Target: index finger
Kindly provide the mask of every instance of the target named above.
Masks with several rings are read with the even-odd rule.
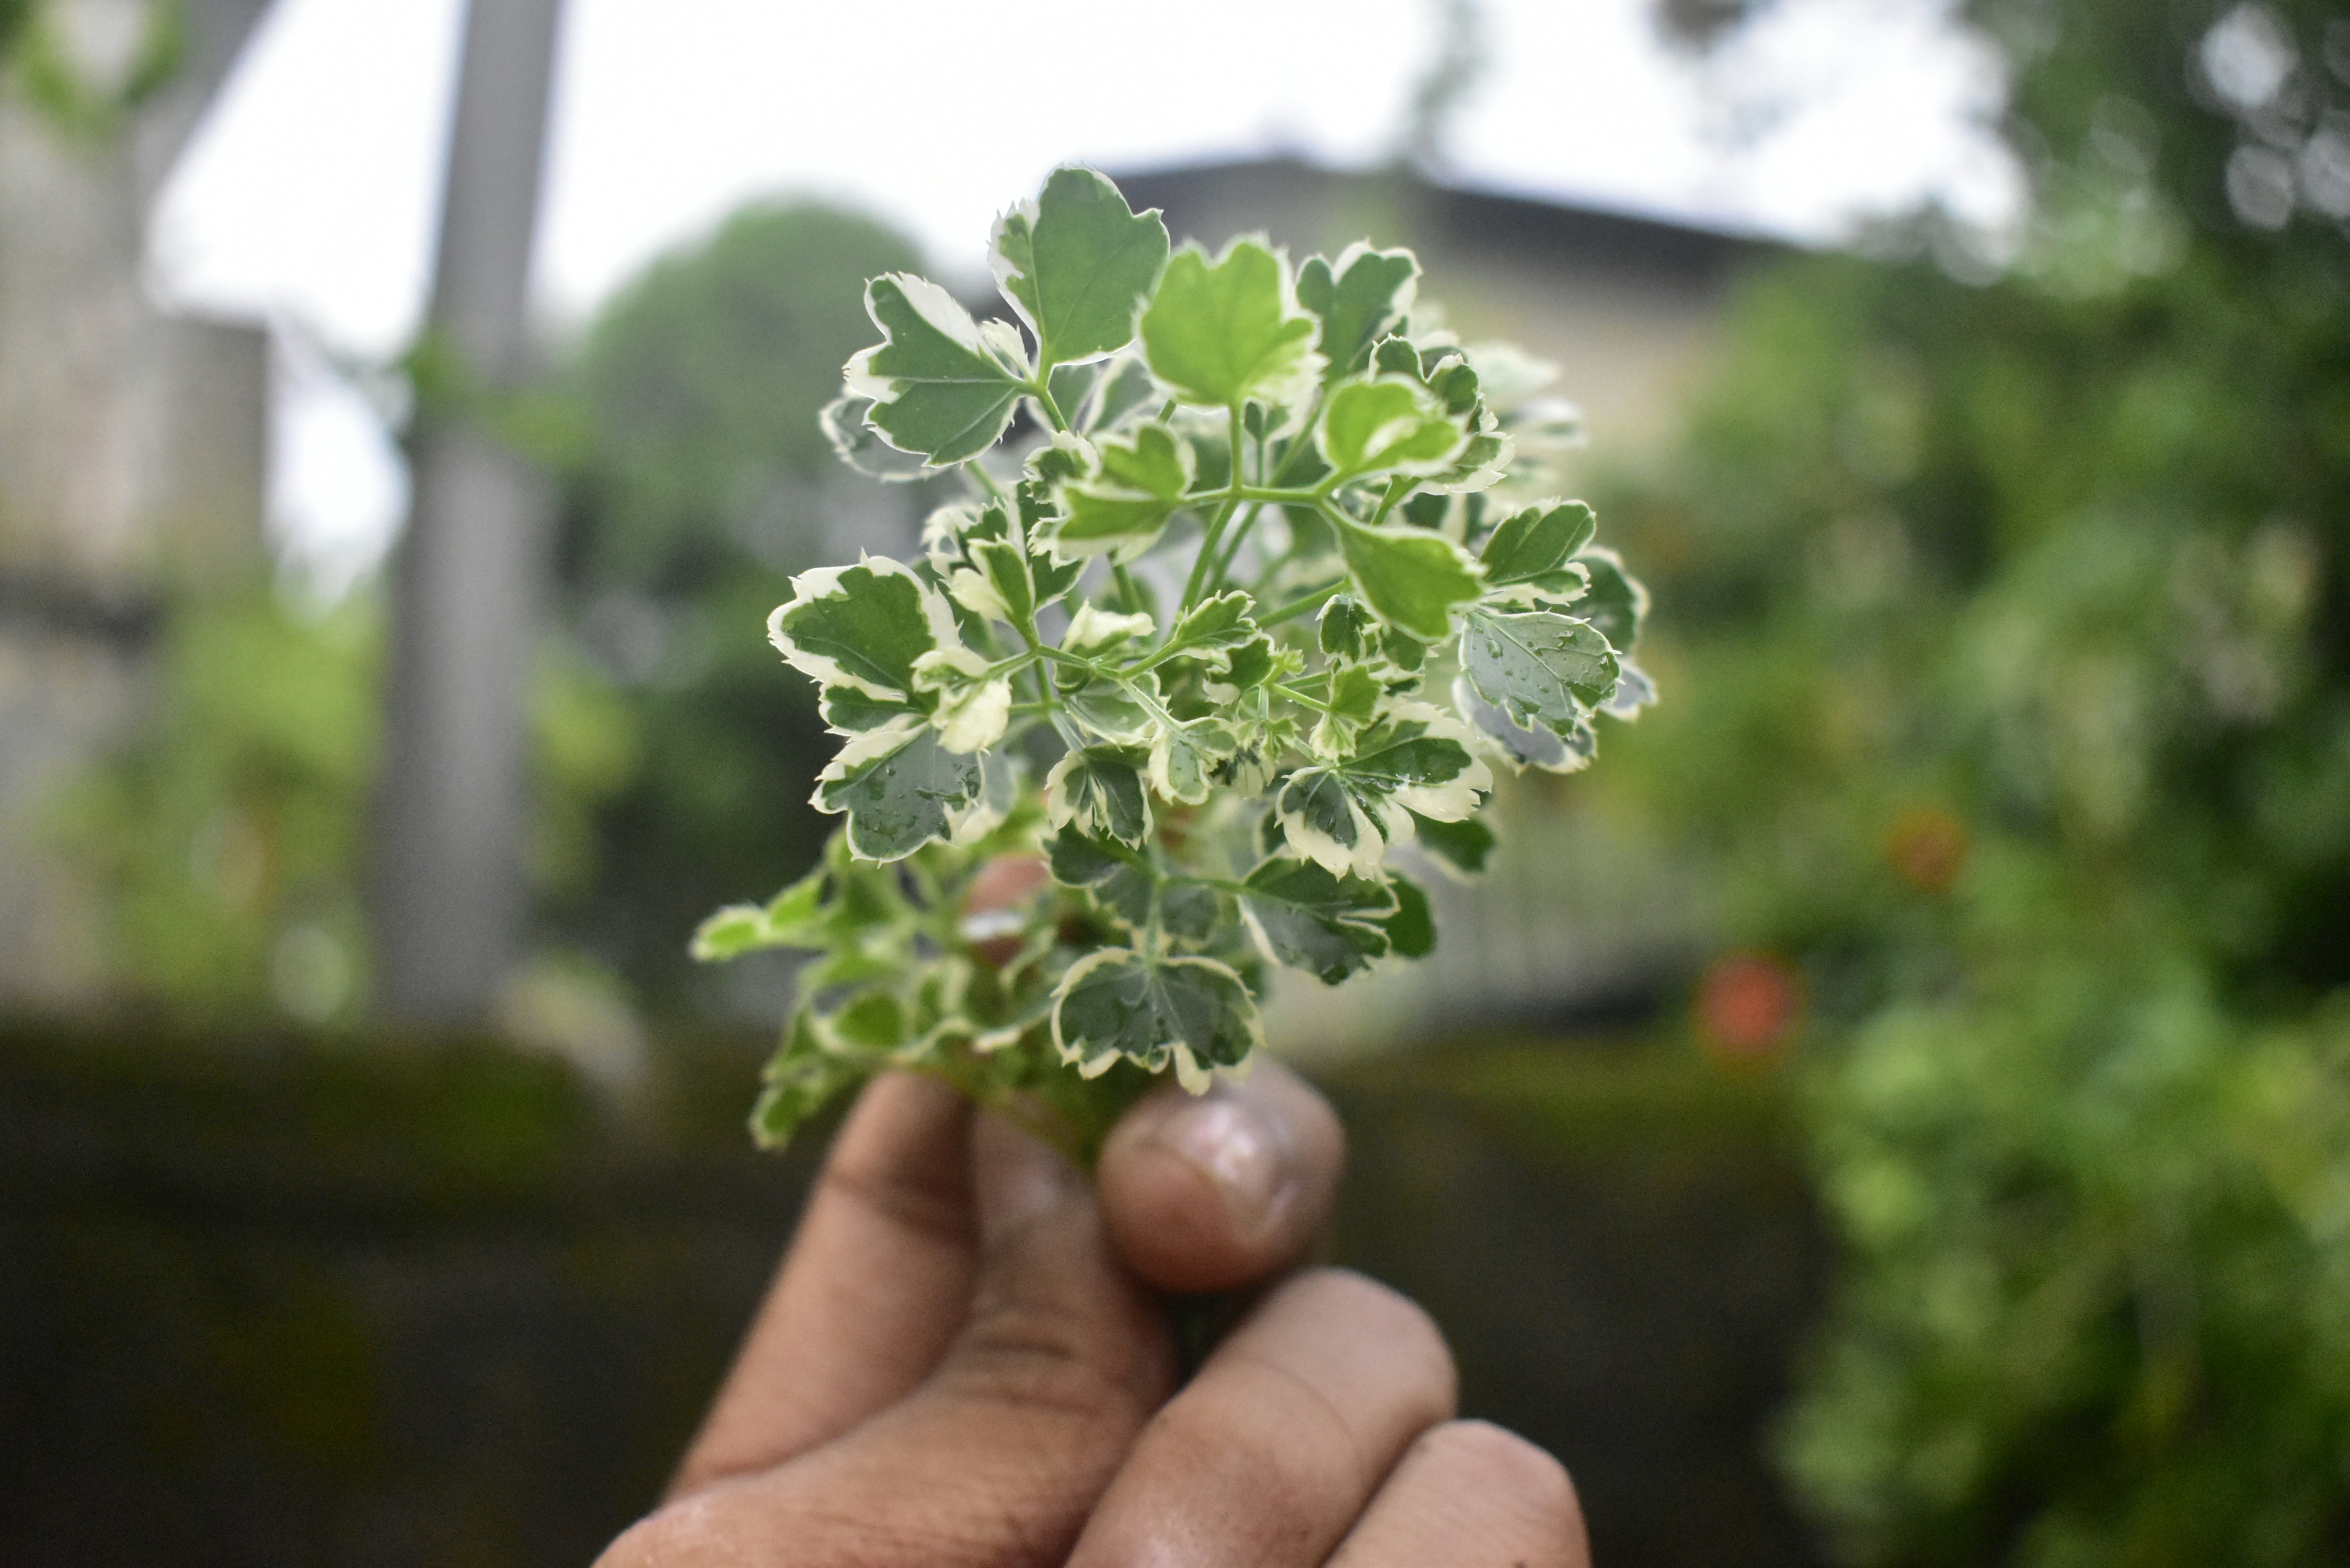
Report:
[[[834,1144],[775,1282],[669,1492],[674,1500],[729,1476],[772,1467],[829,1440],[904,1397],[931,1371],[962,1325],[972,1289],[978,1247],[972,1180],[971,1106],[961,1094],[935,1077],[897,1073],[876,1080],[865,1089]]]

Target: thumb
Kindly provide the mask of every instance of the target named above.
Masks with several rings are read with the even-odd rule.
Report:
[[[733,1542],[793,1541],[797,1560],[947,1568],[1063,1561],[1145,1422],[1172,1392],[1175,1358],[1154,1299],[1118,1262],[1087,1182],[1054,1152],[991,1116],[974,1127],[974,1178],[982,1253],[968,1323],[928,1380],[905,1399],[840,1438],[775,1469],[724,1483],[672,1506],[630,1533],[658,1532],[645,1563],[723,1563]]]

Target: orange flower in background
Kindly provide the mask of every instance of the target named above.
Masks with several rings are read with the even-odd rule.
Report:
[[[1765,1063],[1782,1054],[1800,1026],[1804,1007],[1802,979],[1790,963],[1773,955],[1747,953],[1726,956],[1712,963],[1700,982],[1695,1002],[1696,1021],[1700,1040],[1710,1054],[1728,1064],[1746,1065]]]
[[[1898,876],[1917,890],[1936,895],[1947,891],[1963,868],[1970,849],[1966,827],[1952,813],[1939,807],[1928,806],[1910,809],[1897,819],[1886,839],[1886,855]]]

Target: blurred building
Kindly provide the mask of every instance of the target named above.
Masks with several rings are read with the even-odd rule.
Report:
[[[1558,391],[1580,405],[1595,441],[1603,450],[1633,451],[1660,440],[1706,366],[1727,292],[1742,271],[1777,248],[1773,243],[1642,216],[1439,184],[1405,172],[1332,171],[1290,157],[1116,175],[1134,208],[1160,207],[1176,243],[1193,238],[1212,249],[1237,234],[1263,234],[1297,254],[1336,252],[1356,239],[1412,245],[1426,270],[1419,297],[1436,301],[1464,340],[1505,337],[1561,367]]]
[[[1336,251],[1358,237],[1412,245],[1425,267],[1420,300],[1436,302],[1464,341],[1505,338],[1560,367],[1555,391],[1583,410],[1592,462],[1636,462],[1665,439],[1708,367],[1730,291],[1742,274],[1777,251],[1774,243],[1644,217],[1449,186],[1398,171],[1339,172],[1282,158],[1118,175],[1133,206],[1163,208],[1171,234],[1215,248],[1233,234],[1261,233],[1296,254]],[[1503,844],[1486,877],[1468,886],[1418,867],[1438,909],[1439,947],[1427,961],[1391,963],[1339,989],[1284,971],[1271,1027],[1285,1047],[1305,1052],[1367,1047],[1508,1023],[1558,1023],[1640,1006],[1697,940],[1697,903],[1667,846],[1638,844],[1575,808],[1575,781],[1533,773],[1503,783],[1492,815]]]
[[[80,1001],[97,977],[95,937],[84,898],[43,852],[44,817],[62,780],[130,726],[141,705],[147,648],[169,595],[250,576],[265,563],[261,529],[267,406],[267,341],[260,327],[167,316],[151,304],[142,280],[144,222],[154,195],[267,0],[70,0],[46,7],[0,99],[0,1006]]]

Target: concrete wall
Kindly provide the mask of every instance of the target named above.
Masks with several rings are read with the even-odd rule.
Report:
[[[131,732],[142,709],[147,643],[168,597],[250,580],[267,566],[261,535],[269,361],[265,331],[252,325],[167,317],[151,305],[142,283],[144,214],[154,191],[261,8],[255,0],[214,0],[192,7],[192,51],[181,80],[107,134],[66,130],[17,100],[0,95],[0,1002],[64,1006],[90,998],[98,964],[87,898],[47,849],[47,820],[78,769]]]

